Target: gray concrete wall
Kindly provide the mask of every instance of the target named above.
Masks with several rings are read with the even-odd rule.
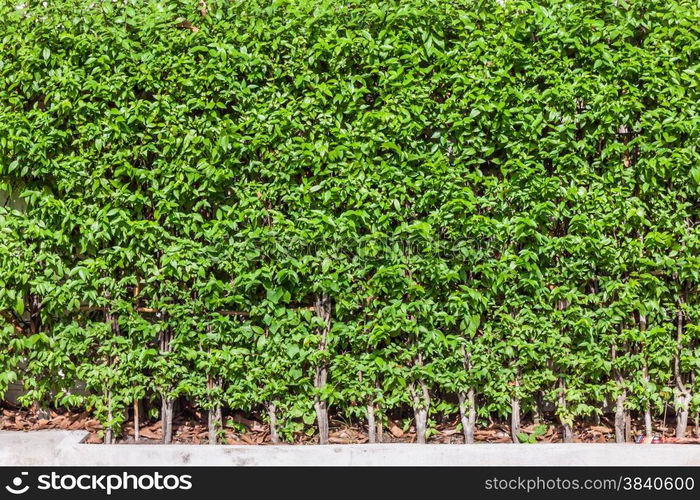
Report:
[[[700,465],[700,446],[663,444],[655,445],[620,444],[535,444],[416,445],[412,444],[273,446],[146,445],[92,445],[79,442],[87,435],[81,431],[46,431],[20,432],[0,431],[0,465],[132,465],[136,466],[197,465],[369,465],[502,465],[525,466],[600,465],[634,466],[655,465],[678,466]]]

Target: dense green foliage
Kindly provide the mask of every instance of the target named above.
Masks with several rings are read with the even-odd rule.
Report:
[[[51,0],[1,3],[0,53],[0,396],[17,379],[25,385],[24,402],[90,408],[117,433],[134,400],[187,400],[205,410],[228,408],[275,417],[282,437],[313,430],[325,407],[340,418],[365,419],[369,408],[379,422],[398,408],[427,413],[428,424],[476,408],[479,418],[504,418],[551,405],[563,426],[610,408],[659,414],[667,403],[680,414],[700,412],[700,6],[696,0],[380,1]],[[72,392],[79,380],[87,385],[88,394]]]

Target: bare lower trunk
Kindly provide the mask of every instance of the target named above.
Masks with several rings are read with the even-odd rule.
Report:
[[[476,416],[476,410],[474,389],[470,388],[467,392],[458,392],[460,414],[465,444],[474,444],[474,439]]]
[[[573,440],[573,433],[572,428],[570,424],[563,424],[563,442],[567,443],[571,443]]]
[[[616,398],[615,421],[615,437],[616,443],[625,443],[628,437],[628,433],[626,427],[626,412],[625,408],[626,394],[624,377],[620,368],[615,366],[617,358],[617,348],[614,344],[611,349],[611,358],[613,363],[615,376],[618,390],[620,391]],[[624,329],[624,324],[621,324],[619,329],[620,335]]]
[[[650,410],[648,405],[644,412],[645,432],[646,436],[651,436],[653,433],[653,428],[651,411]]]
[[[216,436],[216,431],[215,412],[212,408],[211,410],[207,411],[207,426],[209,430],[209,444],[216,444],[217,439]]]
[[[567,443],[571,443],[573,440],[573,433],[572,428],[570,423],[562,418],[559,419],[562,425],[563,436],[563,442]],[[559,405],[562,410],[566,410],[567,405],[564,380],[560,380],[560,387],[561,389],[559,395]]]
[[[161,423],[163,435],[163,443],[168,444],[172,442],[172,430],[173,416],[174,400],[169,398],[163,393],[161,400]],[[160,332],[159,340],[160,344],[160,352],[164,354],[172,352],[172,329],[167,327]]]
[[[112,429],[113,421],[112,394],[110,389],[105,389],[106,395],[108,414],[108,421],[109,423],[105,433],[105,444],[113,444],[114,440],[113,431]],[[119,325],[117,316],[113,315],[110,309],[108,309],[105,314],[105,320],[110,325],[112,332],[115,336],[119,334]],[[107,355],[107,364],[112,365],[112,357]],[[111,294],[107,293],[106,296],[109,300]]]
[[[626,398],[624,393],[620,393],[616,399],[615,424],[615,435],[617,443],[622,443],[626,442],[625,416],[625,412],[624,403]]]
[[[328,444],[329,432],[329,426],[327,406],[325,401],[321,401],[318,397],[315,403],[315,410],[317,418],[317,422],[319,435],[319,444],[323,445]]]
[[[647,436],[652,436],[653,432],[651,409],[651,404],[647,401],[644,410],[645,434]],[[642,373],[644,381],[647,386],[647,388],[650,381],[647,358],[647,353],[643,343],[642,345],[642,352],[643,360]],[[647,329],[647,319],[646,315],[639,313],[639,327],[642,338],[645,338],[645,333]]]
[[[366,408],[367,414],[368,436],[369,443],[376,443],[376,430],[375,409],[373,404],[368,404]]]
[[[267,406],[268,415],[270,424],[270,434],[271,440],[273,444],[278,444],[280,441],[277,430],[277,424],[276,407],[275,403],[269,403]]]
[[[676,425],[676,437],[680,438],[684,438],[687,430],[688,419],[689,413],[689,398],[687,394],[683,393],[677,397],[678,405]]]
[[[424,408],[418,408],[414,409],[415,413],[416,435],[417,443],[422,444],[426,444],[427,421],[428,411]]]
[[[681,438],[685,437],[687,428],[690,398],[691,399],[690,391],[686,388],[681,371],[680,362],[680,358],[682,349],[683,321],[683,313],[679,303],[677,314],[677,323],[676,352],[674,358],[674,372],[677,389],[680,393],[677,399],[676,437]]]
[[[208,439],[210,445],[214,445],[218,444],[218,432],[221,427],[221,406],[216,406],[218,407],[213,408],[208,411]]]
[[[220,430],[223,428],[223,423],[222,408],[221,406],[217,406],[216,415],[216,420]]]
[[[163,435],[163,442],[166,443],[166,438],[165,438],[168,425],[168,404],[167,400],[164,396],[161,400],[161,412],[160,416],[161,420],[161,428]]]
[[[519,435],[521,432],[520,409],[519,389],[521,370],[518,368],[514,383],[513,392],[511,396],[511,439],[513,443],[519,443]]]
[[[219,431],[222,427],[222,413],[221,406],[217,404],[213,406],[208,412],[208,438],[210,446],[218,444],[218,435]],[[207,388],[211,397],[213,398],[213,393],[221,389],[222,385],[221,380],[213,377],[209,377],[207,383]],[[208,325],[207,330],[211,332],[211,328]]]
[[[38,401],[34,401],[31,405],[31,410],[37,419],[42,420],[48,420],[51,418],[48,410],[40,405]]]
[[[465,444],[470,444],[474,443],[474,438],[476,419],[476,410],[475,393],[473,387],[469,387],[465,394],[464,390],[458,393],[460,413],[464,436]],[[467,351],[463,343],[461,347],[464,371],[469,372],[472,368],[470,355]]]
[[[422,378],[417,381],[419,388],[413,381],[409,385],[409,390],[413,405],[416,429],[416,435],[417,443],[421,444],[425,444],[427,439],[427,431],[428,415],[430,403],[430,395],[426,384]],[[414,361],[414,367],[423,367],[423,362],[422,354],[419,351]]]
[[[133,412],[134,418],[133,416],[134,426],[134,441],[138,442],[140,439],[140,425],[139,404],[139,400],[135,398],[133,405]]]
[[[162,431],[163,429],[163,443],[168,444],[172,443],[173,430],[172,428],[173,422],[173,418],[174,400],[165,398],[163,398],[161,409]]]
[[[383,441],[383,427],[381,415],[380,413],[380,418],[377,419],[376,428],[377,433],[376,437],[377,443],[382,443]]]
[[[111,393],[109,392],[107,393],[108,419],[109,423],[105,433],[105,437],[104,440],[105,444],[113,444],[113,433],[111,428],[113,417],[111,399]]]
[[[418,382],[421,390],[417,390],[414,383],[410,384],[409,388],[413,402],[414,415],[415,419],[417,444],[426,444],[427,435],[427,429],[428,413],[430,401],[429,393],[424,382],[422,380]]]
[[[573,438],[573,432],[568,416],[564,418],[560,417],[560,422],[562,426],[563,440],[566,444],[572,442]],[[558,403],[560,408],[564,413],[566,415],[567,404],[566,385],[563,377],[559,377],[559,383],[560,389],[558,399]],[[557,308],[561,311],[563,311],[571,305],[569,299],[558,299]],[[564,333],[566,329],[562,329],[562,333]]]
[[[328,444],[329,425],[328,418],[327,403],[321,399],[319,392],[325,387],[327,380],[328,373],[326,361],[322,361],[315,369],[314,380],[314,385],[317,391],[315,398],[314,405],[316,413],[319,436],[319,444]],[[328,335],[330,330],[331,320],[331,301],[329,296],[325,293],[317,296],[316,300],[315,309],[316,315],[323,319],[324,325],[320,331],[321,340],[317,349],[323,353],[327,350],[328,342]]]
[[[539,425],[544,421],[542,397],[542,391],[537,391],[535,398],[535,407],[533,417],[533,422],[535,426]]]
[[[519,441],[518,436],[521,432],[520,421],[520,400],[516,397],[511,397],[511,438],[514,443],[518,443]]]

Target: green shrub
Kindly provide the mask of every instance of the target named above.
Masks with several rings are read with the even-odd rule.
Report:
[[[476,403],[479,418],[536,414],[549,403],[566,429],[617,400],[619,410],[658,414],[669,401],[683,419],[700,411],[699,373],[700,191],[700,9],[696,0],[668,0],[408,1],[124,1],[53,0],[48,2],[2,2],[0,49],[0,396],[15,379],[25,384],[25,402],[91,408],[112,432],[118,432],[134,399],[160,400],[166,425],[173,400],[182,396],[213,415],[222,407],[275,417],[282,439],[319,425],[323,442],[328,409],[341,418],[364,418],[368,410],[380,423],[400,407],[412,407],[419,430],[439,418],[451,418]],[[87,384],[87,396],[70,391],[79,380]]]

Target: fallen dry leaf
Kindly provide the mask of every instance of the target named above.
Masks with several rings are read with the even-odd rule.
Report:
[[[69,427],[71,423],[66,417],[61,415],[51,420],[52,425],[56,428],[65,430]]]
[[[390,433],[396,438],[400,438],[404,436],[404,434],[403,430],[394,423],[393,422],[389,429]]]
[[[329,437],[328,441],[332,444],[350,444],[354,442],[354,440],[347,438],[333,437]]]
[[[162,438],[162,437],[159,432],[153,430],[152,428],[146,427],[147,428],[142,428],[140,431],[140,436],[148,439],[159,440]]]
[[[246,444],[252,445],[256,444],[254,440],[253,440],[247,435],[242,433],[241,438]]]

